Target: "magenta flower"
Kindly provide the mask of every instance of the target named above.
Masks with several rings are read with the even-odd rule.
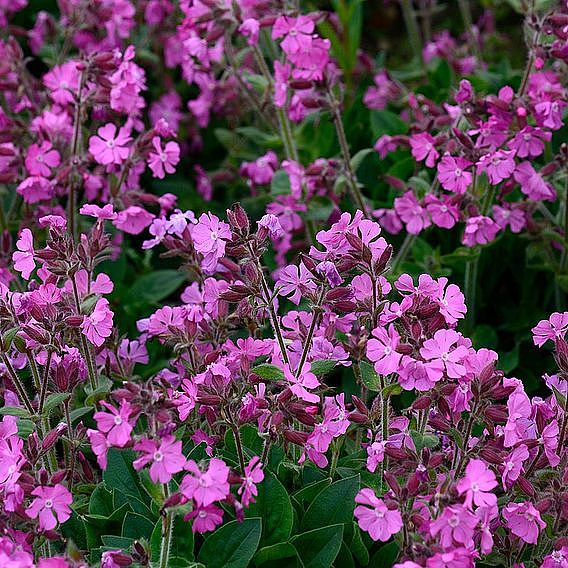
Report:
[[[247,44],[252,46],[258,44],[260,25],[259,21],[253,18],[246,18],[243,22],[238,28],[238,30],[243,36],[247,38]]]
[[[42,201],[46,201],[52,198],[54,193],[54,187],[53,182],[42,176],[30,176],[23,180],[18,186],[16,190],[18,194],[22,196],[23,200],[27,203],[32,204]]]
[[[134,450],[144,454],[133,462],[133,467],[138,471],[151,462],[149,473],[151,480],[155,483],[167,483],[172,479],[173,475],[183,470],[186,463],[186,459],[182,452],[182,442],[177,440],[170,435],[163,438],[159,443],[154,440],[145,438],[135,444]]]
[[[175,391],[173,398],[173,403],[177,408],[180,420],[184,422],[195,407],[197,396],[197,386],[191,379],[184,379],[181,386],[183,392]]]
[[[529,502],[512,502],[505,507],[502,512],[503,517],[506,521],[506,525],[509,530],[528,544],[536,544],[538,540],[539,532],[545,528],[546,524],[542,519],[538,510]]]
[[[102,470],[106,470],[107,464],[107,457],[108,451],[111,446],[106,436],[98,430],[88,429],[87,433],[93,452],[96,456],[98,465],[100,466]]]
[[[406,225],[406,229],[410,234],[417,235],[424,229],[430,226],[431,222],[430,217],[426,209],[420,205],[416,197],[412,191],[408,191],[401,197],[397,197],[394,201],[394,208],[397,214]]]
[[[556,199],[556,192],[552,186],[544,181],[542,177],[533,167],[530,162],[523,162],[518,164],[514,172],[514,178],[521,187],[521,191],[531,199],[535,201],[540,201],[544,200],[553,201]]]
[[[478,552],[461,547],[445,552],[440,552],[427,559],[426,564],[426,568],[475,568],[475,561],[479,556]]]
[[[485,216],[476,216],[468,218],[467,220],[462,242],[465,246],[473,247],[479,244],[481,245],[486,244],[494,239],[499,230],[499,226],[491,219]]]
[[[386,375],[394,372],[398,369],[402,355],[396,351],[400,340],[400,336],[393,324],[389,324],[388,330],[382,327],[375,328],[372,333],[374,337],[369,340],[367,344],[367,356],[374,364],[375,371],[379,374]]]
[[[129,402],[123,399],[120,404],[120,408],[116,408],[104,401],[100,403],[111,412],[110,413],[99,411],[94,414],[94,418],[97,423],[98,430],[105,434],[108,441],[112,446],[123,447],[130,441],[130,437],[133,427],[130,421],[133,410]]]
[[[248,179],[251,186],[270,184],[275,173],[279,166],[278,156],[273,151],[269,151],[265,154],[252,162],[243,162],[240,168],[240,174]]]
[[[271,239],[278,239],[284,235],[284,231],[280,223],[279,218],[272,214],[265,214],[257,223],[259,227],[265,229],[268,233]]]
[[[130,149],[127,145],[132,141],[128,131],[125,127],[121,127],[117,135],[117,128],[113,123],[109,123],[98,129],[97,136],[92,136],[89,140],[89,151],[93,156],[96,162],[103,165],[109,165],[113,164],[120,165],[129,157]]]
[[[421,161],[425,160],[426,166],[431,168],[435,166],[437,160],[440,154],[435,147],[435,139],[427,132],[420,133],[411,135],[410,140],[411,152],[416,161]]]
[[[30,506],[25,510],[29,518],[34,519],[39,517],[39,526],[40,530],[52,530],[57,526],[58,522],[63,523],[69,519],[71,515],[70,505],[73,501],[73,497],[67,488],[60,484],[51,487],[47,486],[40,486],[35,488],[31,493],[35,498]]]
[[[299,398],[311,403],[318,403],[320,399],[319,395],[308,391],[319,387],[320,383],[316,376],[311,371],[311,365],[309,362],[305,362],[300,372],[298,373],[293,373],[288,364],[284,364],[284,374],[286,379],[289,383],[290,390]]]
[[[177,142],[171,141],[166,144],[164,148],[162,148],[160,137],[156,136],[151,140],[156,152],[150,152],[148,156],[148,165],[152,172],[154,177],[161,179],[165,178],[165,173],[171,174],[175,172],[175,166],[179,163],[180,157],[180,149]]]
[[[274,93],[273,97],[275,106],[282,109],[286,104],[288,93],[288,81],[290,77],[291,71],[290,65],[282,64],[277,59],[274,63]]]
[[[513,204],[503,203],[503,206],[495,205],[493,207],[493,217],[498,226],[503,230],[508,226],[512,233],[519,233],[527,224],[525,213],[521,204]]]
[[[426,207],[426,211],[430,214],[433,224],[441,228],[450,229],[454,226],[459,219],[459,212],[458,207],[447,198],[440,199],[432,194],[427,194],[424,199],[424,203]]]
[[[192,227],[192,236],[195,250],[205,256],[204,264],[209,270],[214,271],[218,259],[224,256],[226,242],[231,240],[231,232],[228,224],[224,222],[220,221],[218,217],[210,213],[205,213],[200,216],[197,224]]]
[[[112,204],[105,204],[102,208],[94,204],[85,204],[80,208],[79,212],[83,215],[87,215],[95,218],[99,220],[114,220],[117,215],[114,211]]]
[[[43,141],[41,145],[33,144],[29,147],[25,161],[25,165],[30,175],[37,176],[50,177],[52,168],[57,167],[60,163],[60,155],[58,151],[54,149],[49,141]]]
[[[559,439],[559,426],[557,420],[554,420],[542,430],[540,441],[544,447],[545,454],[549,461],[550,466],[554,468],[559,464],[560,458],[557,452]]]
[[[77,62],[73,61],[69,61],[61,65],[57,65],[50,70],[43,78],[44,85],[49,89],[52,100],[56,103],[64,106],[73,103],[78,92],[80,80],[80,72],[77,68]]]
[[[189,513],[184,518],[185,521],[193,520],[192,527],[193,532],[203,533],[212,531],[223,522],[223,509],[215,505],[211,504],[206,506],[197,506]]]
[[[246,507],[251,503],[255,501],[255,498],[258,494],[257,484],[263,481],[264,477],[263,465],[258,456],[254,456],[250,461],[248,465],[245,466],[245,469],[242,483],[238,490],[238,494],[242,495],[241,500],[242,505]]]
[[[306,16],[300,15],[299,17],[279,16],[274,23],[272,30],[272,38],[277,39],[284,36],[284,39],[281,44],[282,48],[289,57],[299,52],[306,52],[312,47],[312,36],[315,25],[313,20]]]
[[[316,290],[316,286],[312,279],[313,275],[306,267],[302,261],[298,266],[294,265],[289,265],[285,267],[278,272],[277,291],[280,296],[287,296],[294,304],[299,305],[304,290]]]
[[[472,508],[472,503],[479,507],[494,507],[497,503],[497,498],[495,494],[490,491],[497,486],[497,481],[495,475],[481,459],[471,459],[468,464],[465,471],[465,477],[459,480],[456,487],[459,494],[462,495],[465,493],[465,498],[464,505],[470,509]]]
[[[17,251],[13,253],[12,258],[14,265],[14,269],[19,272],[25,280],[29,279],[31,274],[35,268],[33,241],[33,236],[30,229],[26,228],[21,231],[20,236],[16,243]]]
[[[506,179],[510,178],[515,169],[514,152],[512,151],[499,150],[493,153],[484,154],[477,163],[477,169],[478,173],[486,173],[491,184],[495,185]]]
[[[377,498],[373,490],[369,488],[364,488],[355,496],[355,502],[359,504],[354,510],[354,514],[361,529],[369,533],[370,537],[375,541],[379,540],[383,542],[388,541],[391,537],[402,529],[403,525],[403,521],[400,512],[396,509],[389,509],[382,499]]]
[[[138,235],[153,222],[154,216],[143,208],[139,206],[133,205],[117,213],[116,217],[113,221],[113,225],[117,228],[129,234]]]
[[[461,103],[467,102],[473,99],[474,94],[473,89],[471,84],[468,80],[462,79],[459,84],[459,88],[455,96],[456,102]]]
[[[228,481],[229,469],[227,465],[220,459],[214,458],[210,460],[209,465],[206,471],[201,471],[195,461],[189,460],[184,468],[191,473],[183,477],[180,486],[180,491],[189,500],[193,499],[198,506],[206,507],[216,501],[220,501],[224,499],[228,496],[230,488]]]
[[[550,132],[528,125],[517,133],[513,139],[507,144],[511,149],[516,151],[517,157],[521,158],[532,157],[536,157],[542,154],[545,148],[545,141],[550,141],[552,136],[551,132]]]
[[[536,326],[532,328],[533,340],[536,346],[541,347],[549,340],[555,341],[558,339],[564,338],[568,329],[568,311],[563,312],[555,312],[550,316],[548,320],[541,320]]]
[[[448,280],[444,277],[440,277],[438,281],[440,288],[439,296],[434,297],[440,308],[440,312],[444,317],[447,324],[451,325],[457,323],[458,320],[463,318],[467,312],[467,308],[464,295],[461,291],[458,286],[454,284],[450,284],[446,287]]]
[[[451,378],[458,379],[466,375],[466,369],[463,363],[464,358],[468,355],[468,349],[462,345],[456,345],[461,339],[462,335],[454,330],[439,329],[435,334],[433,338],[426,340],[420,350],[420,354],[427,362],[425,365],[428,375],[433,381],[437,381],[443,376],[444,372]]]
[[[444,509],[441,515],[430,524],[430,532],[433,537],[438,537],[440,545],[445,549],[450,549],[457,545],[462,545],[466,547],[473,547],[473,539],[474,531],[478,523],[478,517],[470,511],[464,505],[457,505],[449,506]]]
[[[438,164],[438,178],[443,188],[449,191],[460,194],[464,194],[472,182],[473,177],[471,172],[466,171],[473,163],[461,157],[456,157],[446,154],[442,158]]]
[[[97,302],[92,312],[89,316],[85,316],[81,325],[82,332],[93,345],[100,347],[111,334],[113,327],[113,313],[110,309],[108,300],[101,298]]]
[[[522,444],[512,450],[510,454],[506,457],[502,464],[502,473],[501,471],[503,489],[506,490],[512,486],[514,482],[518,479],[522,471],[524,462],[529,458],[529,452],[526,445]]]
[[[568,568],[568,546],[564,545],[561,549],[555,550],[544,558],[543,562],[539,568]]]

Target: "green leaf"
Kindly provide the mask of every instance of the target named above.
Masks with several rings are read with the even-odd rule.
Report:
[[[257,567],[269,563],[270,568],[274,567],[276,561],[287,559],[298,558],[298,554],[294,546],[288,542],[283,542],[262,548],[254,555],[254,562]]]
[[[519,363],[519,344],[516,344],[514,348],[511,351],[499,354],[499,358],[498,363],[500,369],[506,374],[508,374],[518,367]]]
[[[108,491],[103,484],[99,484],[92,493],[89,502],[89,513],[94,515],[105,516],[110,516],[114,510],[112,492]]]
[[[70,393],[54,393],[49,395],[46,400],[43,409],[43,414],[47,414],[54,408],[55,408],[71,397]]]
[[[150,499],[148,495],[141,485],[138,475],[132,465],[135,455],[131,450],[119,450],[115,448],[111,448],[108,453],[107,462],[107,468],[103,474],[103,479],[108,490],[114,490],[114,497],[116,502],[119,506],[125,503],[129,503],[136,512],[143,514],[149,518],[154,517],[149,507]]]
[[[265,477],[262,483],[257,486],[258,491],[258,495],[255,502],[250,505],[246,512],[247,516],[262,518],[262,535],[260,543],[264,547],[288,540],[291,533],[294,519],[294,513],[290,498],[285,488],[274,474],[269,471],[265,471]]]
[[[209,568],[247,568],[257,549],[261,537],[262,527],[262,522],[260,518],[251,518],[240,522],[232,521],[219,528],[204,541],[197,559]]]
[[[410,435],[416,447],[417,452],[419,455],[423,448],[429,448],[431,449],[437,447],[439,444],[439,439],[437,436],[430,434],[422,434],[415,430],[410,430]]]
[[[408,126],[406,122],[402,120],[399,116],[392,112],[387,110],[374,110],[370,112],[370,122],[371,130],[375,139],[385,134],[390,135],[405,134],[408,130]]]
[[[339,552],[342,542],[344,528],[342,524],[335,524],[337,525],[328,526],[305,532],[293,538],[291,541],[297,550],[305,568],[330,568]]]
[[[311,503],[316,497],[322,491],[331,484],[331,478],[327,478],[322,480],[312,483],[304,487],[293,494],[293,498],[298,504],[302,505],[306,502]]]
[[[29,412],[25,408],[21,407],[8,406],[0,407],[0,415],[8,415],[23,418],[30,418],[31,416]]]
[[[128,293],[128,298],[133,300],[133,303],[139,303],[143,302],[156,303],[164,299],[178,289],[178,288],[186,279],[186,275],[180,271],[169,269],[157,270],[137,278]]]
[[[35,425],[33,421],[28,419],[24,419],[20,418],[17,422],[18,434],[21,438],[26,439],[31,433],[35,431]]]
[[[271,183],[271,195],[283,195],[290,194],[291,190],[290,184],[290,180],[288,174],[283,170],[277,170],[274,174]]]
[[[372,148],[366,148],[359,151],[352,157],[351,162],[352,171],[357,172],[357,171],[363,162],[366,157],[374,151]]]
[[[381,388],[380,380],[378,375],[371,364],[365,361],[360,362],[361,374],[361,379],[366,388],[372,391],[376,392],[380,392]]]
[[[321,492],[312,503],[307,510],[301,523],[302,530],[307,531],[312,529],[340,523],[351,523],[353,519],[353,512],[355,505],[355,498],[360,486],[360,476],[356,475],[335,482]]]
[[[354,521],[353,526],[353,536],[349,547],[355,559],[360,565],[365,566],[369,563],[369,553],[363,542],[360,528]]]
[[[393,383],[391,384],[386,386],[382,391],[382,397],[387,398],[401,394],[403,389],[402,388],[399,383]]]
[[[397,542],[390,542],[381,547],[373,556],[368,564],[369,568],[391,568],[395,564],[399,554],[399,548]]]
[[[124,550],[128,550],[134,541],[134,539],[132,538],[125,537],[113,535],[103,535],[101,538],[103,545],[108,548]]]
[[[122,531],[122,536],[128,538],[139,540],[142,538],[149,540],[154,529],[154,522],[144,516],[134,512],[128,512],[123,520]]]
[[[330,373],[334,369],[338,362],[337,360],[321,359],[323,360],[318,360],[311,362],[311,372],[317,376],[321,377]]]
[[[73,423],[80,418],[93,411],[93,407],[90,407],[86,406],[84,407],[80,407],[70,411],[70,418],[72,423]]]
[[[90,406],[103,399],[110,391],[113,385],[112,380],[107,377],[99,377],[99,383],[96,389],[92,390],[90,386],[86,386],[85,389],[87,396],[85,400],[85,405]]]
[[[264,363],[250,369],[252,373],[254,373],[264,379],[271,380],[284,380],[284,374],[282,370],[274,365]]]

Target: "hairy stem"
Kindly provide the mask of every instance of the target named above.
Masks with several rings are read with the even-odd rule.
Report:
[[[7,370],[11,380],[15,387],[17,391],[18,396],[20,400],[24,405],[30,414],[34,413],[33,407],[23,384],[20,379],[13,367],[9,359],[5,353],[1,353],[2,362],[3,362]]]
[[[167,511],[163,514],[162,523],[162,527],[159,562],[158,564],[159,568],[168,568],[169,564],[170,553],[173,534],[174,519],[172,511]],[[169,496],[169,487],[167,483],[163,485],[164,503]]]

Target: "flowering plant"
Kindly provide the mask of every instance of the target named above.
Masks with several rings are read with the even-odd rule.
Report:
[[[364,5],[336,0],[333,12],[302,13],[298,3],[239,0],[58,1],[56,10],[37,11],[24,0],[0,2],[0,89],[0,565],[13,568],[294,566],[317,568],[368,566],[423,568],[485,566],[568,567],[568,313],[565,308],[568,221],[565,128],[568,4],[520,6],[528,50],[524,72],[499,67],[490,50],[506,40],[495,31],[491,12],[484,12],[474,25],[468,1],[458,2],[466,30],[457,40],[446,30],[433,35],[434,1],[399,1],[414,57],[406,67],[393,54],[391,70],[362,51]],[[525,306],[518,307],[505,271],[514,269]]]

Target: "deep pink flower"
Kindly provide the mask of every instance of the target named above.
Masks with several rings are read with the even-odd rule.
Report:
[[[223,509],[215,505],[211,504],[206,506],[197,506],[183,518],[187,521],[192,520],[192,531],[194,532],[203,533],[212,531],[223,522]]]
[[[529,452],[526,445],[522,444],[512,450],[510,454],[505,458],[502,464],[502,473],[501,471],[503,489],[507,491],[519,477],[522,471],[524,462],[529,458]]]
[[[149,473],[151,480],[155,483],[167,483],[172,479],[173,475],[183,470],[186,463],[186,459],[182,452],[182,443],[170,435],[165,437],[158,442],[150,439],[143,439],[135,444],[134,450],[138,452],[143,452],[143,455],[133,462],[133,467],[138,471],[151,462]]]
[[[63,523],[69,519],[71,515],[70,505],[73,501],[73,497],[67,488],[60,484],[51,487],[47,486],[40,486],[35,488],[31,493],[35,498],[32,503],[26,510],[28,517],[34,519],[39,517],[39,526],[40,530],[51,530],[56,527],[58,522]]]
[[[277,59],[274,63],[274,71],[275,75],[274,80],[274,105],[279,108],[283,108],[286,104],[288,95],[288,81],[290,77],[291,71],[290,65],[282,64]]]
[[[288,297],[294,304],[299,305],[304,290],[314,290],[317,288],[312,279],[314,277],[301,261],[298,266],[294,265],[289,265],[285,267],[278,272],[277,289],[279,295]]]
[[[475,561],[480,555],[474,550],[470,550],[461,547],[444,552],[438,553],[426,560],[426,568],[475,568],[476,563]]]
[[[386,375],[394,372],[398,369],[402,355],[396,351],[401,337],[392,323],[388,328],[378,327],[373,330],[373,337],[367,342],[367,356],[374,364],[375,371],[379,374]]]
[[[101,298],[97,302],[93,310],[90,315],[84,317],[81,327],[82,332],[93,345],[100,347],[111,334],[113,327],[113,313],[110,309],[108,300]]]
[[[43,141],[41,145],[33,144],[29,147],[25,161],[25,165],[30,175],[37,176],[42,176],[46,178],[51,177],[51,170],[60,164],[60,155],[58,151],[54,149],[49,141]]]
[[[173,402],[177,408],[180,420],[184,422],[195,407],[197,396],[197,386],[191,379],[184,379],[181,386],[183,392],[175,391],[173,398]]]
[[[151,140],[156,152],[150,152],[148,156],[148,165],[152,172],[154,177],[161,179],[165,178],[165,173],[171,174],[175,172],[175,166],[179,163],[180,157],[180,148],[177,142],[171,141],[166,143],[165,147],[162,148],[160,137],[156,136]]]
[[[555,550],[545,557],[542,564],[541,564],[540,568],[568,568],[568,546],[565,545],[560,549]]]
[[[446,154],[442,158],[438,164],[438,178],[443,188],[447,190],[460,194],[465,193],[472,182],[473,177],[471,172],[465,170],[473,163],[461,157],[456,157]]]
[[[529,502],[512,502],[505,507],[502,512],[503,517],[506,521],[506,525],[509,530],[528,544],[536,544],[538,540],[539,532],[545,528],[546,524],[542,519],[538,510]]]
[[[192,227],[192,236],[195,250],[204,256],[204,266],[207,270],[214,271],[217,264],[218,259],[224,256],[226,242],[231,240],[231,232],[228,224],[224,222],[220,221],[218,217],[210,213],[203,213],[199,218],[198,223]]]
[[[495,185],[506,179],[510,178],[515,169],[514,152],[512,151],[498,150],[497,152],[484,154],[477,163],[477,169],[478,173],[486,173],[491,184]]]
[[[318,387],[320,383],[316,376],[311,371],[311,365],[309,362],[305,362],[300,372],[292,372],[288,364],[284,364],[284,374],[286,379],[289,383],[290,390],[299,398],[308,402],[314,403],[318,403],[320,399],[319,395],[308,391]]]
[[[430,532],[433,537],[437,537],[441,546],[445,549],[450,549],[457,545],[462,545],[466,547],[473,547],[473,540],[474,530],[478,523],[478,518],[464,506],[458,504],[445,507],[442,514],[431,523],[430,528]]]
[[[473,503],[478,507],[494,507],[497,503],[497,496],[490,491],[497,486],[497,481],[495,475],[481,459],[471,459],[466,467],[465,473],[465,477],[459,480],[456,487],[459,494],[462,495],[465,493],[465,498],[464,505],[471,509]]]
[[[473,247],[479,244],[481,245],[486,244],[494,239],[499,230],[499,226],[490,218],[485,216],[476,216],[468,218],[467,220],[462,242],[465,246]]]
[[[279,218],[272,214],[265,214],[257,223],[259,228],[263,228],[267,230],[269,235],[271,239],[278,239],[284,235],[284,231],[280,223]]]
[[[438,279],[439,289],[439,295],[432,297],[438,304],[440,308],[440,312],[444,317],[448,325],[456,324],[458,320],[464,318],[467,311],[467,307],[465,303],[465,297],[458,286],[454,284],[447,285],[447,278],[442,277]]]
[[[246,18],[243,22],[238,28],[238,30],[243,36],[247,38],[247,44],[252,46],[258,44],[260,25],[259,21],[253,18]]]
[[[41,201],[46,201],[52,198],[54,193],[54,186],[53,182],[42,176],[29,176],[19,184],[16,190],[19,195],[21,195],[25,202],[31,204],[37,203]]]
[[[109,448],[112,446],[105,435],[98,430],[88,429],[87,433],[93,452],[96,456],[98,465],[100,466],[102,470],[106,470],[107,464],[107,456]]]
[[[26,228],[21,231],[20,236],[16,243],[17,251],[13,253],[12,258],[15,270],[21,273],[22,277],[27,280],[29,279],[31,274],[35,268],[33,241],[33,236],[30,229]]]
[[[73,61],[69,61],[61,65],[57,65],[50,70],[43,78],[43,82],[50,92],[50,96],[55,103],[64,106],[73,103],[78,92],[80,80],[80,72],[77,67],[77,62]]]
[[[459,219],[459,211],[457,206],[452,203],[451,199],[445,198],[440,199],[432,194],[427,194],[424,199],[424,203],[426,207],[426,211],[430,214],[433,224],[441,228],[450,229],[455,226],[456,223]]]
[[[98,430],[106,435],[108,441],[112,446],[123,447],[130,441],[130,436],[133,429],[133,425],[130,420],[133,410],[129,402],[123,399],[118,409],[104,401],[100,403],[111,412],[110,413],[99,411],[94,414],[94,418],[97,423]]]
[[[201,471],[195,461],[189,460],[184,468],[191,473],[183,477],[180,486],[180,492],[188,499],[193,499],[198,506],[206,507],[216,501],[220,501],[226,498],[229,493],[230,487],[228,482],[229,470],[228,466],[220,459],[214,458],[210,460],[209,465],[206,471]]]
[[[536,326],[532,328],[533,340],[536,346],[541,347],[549,340],[555,341],[564,337],[568,329],[568,311],[566,311],[561,313],[557,312],[552,313],[548,320],[541,320]]]
[[[553,202],[556,198],[556,193],[554,189],[550,184],[546,183],[539,173],[534,169],[530,162],[523,162],[517,165],[514,174],[514,179],[521,185],[521,191],[531,199],[535,201],[547,200]]]
[[[456,102],[461,103],[471,101],[474,95],[473,89],[471,84],[468,80],[462,79],[459,84],[459,88],[455,96]]]
[[[113,225],[119,229],[129,234],[138,235],[153,222],[154,216],[143,208],[139,206],[133,205],[117,213],[116,217],[113,221]]]
[[[407,231],[413,235],[417,235],[424,229],[430,226],[431,222],[430,217],[426,209],[420,205],[416,197],[412,191],[408,191],[401,197],[394,198],[394,208],[401,220],[405,223]]]
[[[510,204],[505,202],[501,205],[493,205],[493,217],[498,226],[503,230],[508,226],[509,226],[512,233],[519,233],[527,225],[526,216],[521,204]]]
[[[253,186],[256,185],[265,185],[270,184],[275,172],[279,166],[279,161],[275,152],[271,150],[265,154],[252,162],[243,162],[240,168],[240,175],[249,179],[249,184]]]
[[[245,466],[245,469],[242,483],[238,490],[238,494],[242,495],[241,500],[242,505],[246,507],[251,503],[255,501],[255,498],[258,494],[257,484],[263,481],[264,477],[263,465],[258,456],[255,456],[250,460],[249,464]]]
[[[313,33],[315,25],[313,20],[309,16],[300,15],[299,17],[279,16],[275,22],[272,29],[272,38],[276,39],[284,36],[281,46],[285,53],[290,57],[299,52],[307,52],[312,47]]]
[[[435,149],[435,139],[427,132],[420,133],[411,135],[410,140],[411,152],[416,161],[421,161],[425,160],[426,165],[431,168],[434,167],[439,156],[439,152]]]
[[[462,337],[461,334],[453,330],[440,329],[435,333],[433,338],[426,340],[420,350],[420,354],[427,362],[425,365],[428,375],[433,381],[437,381],[443,376],[444,372],[451,378],[458,379],[466,375],[466,369],[463,362],[468,353],[468,349],[462,345],[456,345]]]
[[[532,157],[536,157],[540,155],[544,152],[545,145],[544,141],[550,141],[552,136],[550,132],[528,125],[518,132],[512,140],[508,144],[510,148],[516,151],[517,157],[521,158]]]
[[[113,164],[120,165],[129,157],[130,151],[128,144],[132,140],[126,127],[121,127],[117,135],[117,128],[113,123],[109,123],[98,129],[97,136],[92,136],[89,140],[89,150],[98,164],[107,165]]]
[[[114,220],[117,215],[114,211],[112,204],[105,204],[102,208],[94,204],[86,204],[81,207],[79,211],[82,215],[86,215],[94,217],[99,220]]]
[[[401,530],[403,526],[402,516],[397,509],[389,509],[382,499],[377,498],[373,490],[369,488],[364,488],[355,496],[355,502],[359,504],[354,510],[354,514],[361,529],[369,533],[370,537],[375,541],[381,541],[386,542],[395,534]]]

